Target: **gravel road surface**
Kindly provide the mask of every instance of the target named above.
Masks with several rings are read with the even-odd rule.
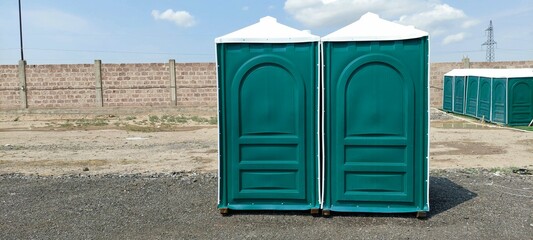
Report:
[[[427,220],[418,220],[411,214],[334,214],[332,218],[313,217],[307,212],[238,212],[226,217],[221,216],[216,209],[217,179],[215,173],[184,173],[141,175],[117,175],[44,177],[12,174],[0,175],[0,239],[486,239],[533,239],[533,176],[485,170],[466,169],[462,170],[438,170],[432,172],[430,191],[431,211]]]

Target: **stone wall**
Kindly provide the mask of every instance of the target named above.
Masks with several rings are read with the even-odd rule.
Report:
[[[27,102],[29,107],[36,108],[62,108],[85,107],[95,106],[95,83],[93,73],[93,66],[89,64],[69,64],[67,65],[26,65],[26,72]]]
[[[18,65],[0,65],[0,109],[12,108],[16,108],[21,105],[20,100],[19,82],[18,75]]]
[[[217,107],[216,71],[214,63],[176,63],[171,59],[168,63],[128,64],[103,64],[96,60],[94,64],[36,65],[28,65],[24,67],[26,76],[25,89],[19,74],[20,65],[0,65],[0,109],[37,109],[62,108],[66,109],[100,107],[179,107],[183,108],[194,107]],[[444,73],[457,68],[533,68],[533,61],[485,62],[464,62],[432,63],[430,69],[430,80],[431,106],[440,108],[442,104],[442,81]]]
[[[36,65],[0,65],[0,109],[18,109],[75,108],[102,107],[173,107],[215,107],[217,100],[215,63],[176,63],[172,61],[167,63],[131,64],[104,64],[97,61],[93,64]],[[24,80],[19,77],[19,68],[25,69],[25,88],[21,90]],[[172,70],[170,66],[175,66]],[[21,93],[25,98],[21,97]]]

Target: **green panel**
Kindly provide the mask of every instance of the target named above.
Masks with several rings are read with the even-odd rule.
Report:
[[[317,157],[317,114],[318,100],[317,93],[318,75],[317,71],[318,55],[318,43],[288,43],[270,44],[225,43],[217,45],[220,122],[220,197],[219,208],[227,208],[241,210],[300,210],[318,208]]]
[[[405,120],[402,116],[406,109],[405,101],[406,99],[404,87],[404,81],[395,68],[381,62],[369,62],[357,69],[352,76],[348,76],[347,83],[342,83],[342,88],[337,91],[346,91],[338,96],[338,102],[344,101],[345,111],[345,137],[354,137],[364,135],[392,135],[401,136],[405,135]]]
[[[528,125],[533,119],[533,78],[514,78],[509,80],[509,89],[508,87],[509,95],[509,119],[508,124],[512,126],[519,126]]]
[[[240,88],[240,114],[239,118],[243,120],[240,125],[242,135],[275,134],[282,134],[295,135],[297,130],[296,123],[298,111],[297,98],[293,97],[300,91],[292,75],[285,69],[277,65],[264,65],[258,66],[249,73],[242,82]],[[292,119],[293,121],[287,120]]]
[[[465,114],[468,115],[472,116],[476,116],[478,104],[477,105],[478,93],[479,77],[475,76],[468,76],[467,79],[466,100],[466,107]]]
[[[268,145],[245,145],[241,147],[241,162],[252,161],[259,161],[263,162],[276,161],[281,161],[288,162],[293,161],[298,158],[298,152],[299,152],[297,144],[280,144],[278,145],[270,144]]]
[[[505,124],[507,123],[507,79],[501,78],[494,78],[492,85],[492,112],[491,121],[493,122]]]
[[[465,87],[466,82],[464,76],[455,76],[454,79],[454,86],[453,97],[454,101],[453,106],[453,112],[462,114],[464,113],[465,103],[465,92],[466,88]]]
[[[428,131],[427,120],[428,107],[427,96],[427,38],[400,41],[366,42],[324,42],[325,123],[325,194],[324,209],[335,211],[362,212],[404,212],[427,211],[427,135]]]
[[[345,162],[348,163],[352,162],[363,163],[377,163],[381,162],[386,163],[404,163],[404,158],[398,158],[398,156],[403,156],[406,152],[405,146],[350,146],[346,147],[345,156]]]
[[[443,83],[443,110],[451,112],[453,107],[453,77],[451,76],[444,76]]]
[[[479,79],[479,88],[478,101],[477,99],[478,105],[477,114],[476,116],[481,119],[490,120],[491,106],[491,78],[481,77]]]
[[[404,191],[405,182],[404,184],[404,177],[402,174],[392,173],[374,173],[370,174],[366,173],[355,173],[347,172],[345,179],[346,179],[346,189],[344,190],[347,195],[356,196],[361,194],[359,193],[363,193],[369,196],[374,197],[373,192],[377,190],[379,195],[383,196],[389,192],[393,192],[402,194]],[[368,198],[372,201],[374,199]]]
[[[298,186],[298,175],[297,171],[270,171],[254,170],[252,171],[241,171],[241,184],[239,194],[247,194],[252,195],[256,193],[262,194],[266,190],[276,194],[272,196],[269,196],[269,198],[286,198],[283,194],[296,194],[300,193]]]

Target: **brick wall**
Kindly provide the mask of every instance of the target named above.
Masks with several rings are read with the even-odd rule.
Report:
[[[21,105],[20,100],[19,84],[18,75],[18,65],[0,65],[0,109],[17,107]]]
[[[70,64],[66,65],[26,65],[27,102],[28,106],[34,108],[58,108],[89,107],[95,105],[95,85],[93,69],[93,65],[87,64]]]
[[[117,107],[153,106],[158,107],[215,107],[217,102],[216,75],[214,63],[175,63],[175,88],[170,87],[174,84],[171,75],[170,63],[151,63],[149,64],[102,64],[100,69],[102,90],[97,89],[97,64],[38,65],[26,65],[27,100],[28,108],[38,109],[55,108]],[[431,106],[440,108],[442,104],[442,80],[445,73],[453,69],[460,68],[533,68],[533,61],[511,61],[509,62],[464,62],[432,63],[430,80]],[[21,109],[20,84],[17,65],[0,65],[0,109]],[[102,97],[101,102],[98,98],[99,93]]]
[[[177,105],[185,107],[196,106],[216,106],[217,102],[217,92],[216,67],[214,63],[183,63],[181,64],[176,64],[177,92]]]
[[[453,69],[463,68],[463,63],[455,63],[449,62],[451,63],[432,63],[430,66],[430,106],[440,108],[442,108],[443,88],[443,75]]]
[[[98,64],[33,65],[26,65],[27,106],[31,109],[105,107],[145,107],[150,106],[173,107],[215,107],[217,102],[215,63],[175,63],[175,79],[171,79],[170,63],[128,64],[103,64],[98,68]],[[18,109],[23,108],[20,95],[20,84],[17,65],[0,65],[0,109]],[[97,71],[100,72],[102,89],[97,88]],[[102,96],[100,101],[98,95]]]
[[[101,69],[102,73],[103,101],[103,106],[169,106],[171,103],[170,97],[169,64],[163,64],[153,63],[151,64],[104,64]]]

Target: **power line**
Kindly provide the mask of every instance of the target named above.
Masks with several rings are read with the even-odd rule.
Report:
[[[119,51],[97,50],[90,50],[68,49],[56,49],[36,48],[25,48],[28,50],[47,51],[68,52],[79,52],[100,53],[104,53],[125,54],[143,54],[164,55],[188,55],[192,56],[197,55],[203,56],[201,55],[214,55],[214,53],[189,53],[157,52],[149,52],[127,51]]]
[[[497,48],[498,50],[509,51],[518,51],[522,52],[525,51],[529,52],[533,52],[533,49],[511,49],[501,48]]]

